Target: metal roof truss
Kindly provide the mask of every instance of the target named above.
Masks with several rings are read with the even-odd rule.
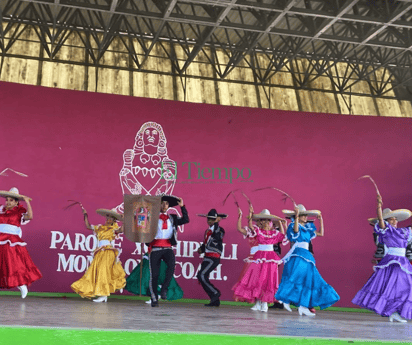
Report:
[[[77,34],[80,38],[90,64],[103,67],[102,58],[115,38],[120,38],[130,57],[129,69],[145,71],[148,58],[154,55],[154,46],[160,45],[171,62],[173,73],[182,77],[186,74],[189,67],[200,55],[214,68],[217,79],[226,79],[236,67],[251,68],[257,85],[271,85],[273,76],[280,71],[290,71],[296,87],[310,89],[313,81],[322,76],[330,78],[338,92],[347,93],[358,81],[367,81],[374,96],[381,96],[401,85],[412,86],[412,0],[241,0],[6,0],[0,0],[0,18],[5,25],[0,25],[0,51],[5,57],[27,26],[34,27],[47,59],[54,59],[71,34]],[[338,63],[343,63],[347,67],[342,69]],[[136,43],[141,48],[136,52]]]

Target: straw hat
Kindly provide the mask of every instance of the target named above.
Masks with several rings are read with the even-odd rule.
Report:
[[[392,211],[391,209],[387,208],[385,208],[382,212],[383,219],[385,220],[393,217],[397,219],[399,222],[407,219],[411,217],[412,216],[412,212],[410,210],[404,209],[400,209]],[[370,218],[368,219],[369,223],[376,223],[378,220],[378,218]]]
[[[19,194],[19,190],[15,187],[13,187],[9,190],[11,191],[0,191],[0,196],[5,197],[10,197],[15,198],[21,200],[25,199],[24,198],[24,195]],[[30,197],[29,199],[31,200]]]
[[[252,215],[252,219],[269,219],[279,221],[283,219],[279,217],[278,217],[269,213],[271,212],[267,209],[263,209],[260,213]]]
[[[301,204],[297,205],[297,206],[299,210],[299,216],[301,216],[305,215],[311,217],[315,216],[319,216],[321,213],[321,211],[317,210],[306,210],[306,208]],[[295,215],[295,211],[293,210],[282,210],[283,213],[288,217],[296,216]]]
[[[105,217],[112,217],[116,219],[117,220],[121,220],[123,219],[123,215],[116,212],[115,209],[110,210],[108,209],[97,209],[96,212],[98,214]]]
[[[226,214],[221,214],[217,213],[216,209],[212,209],[207,213],[209,214],[197,214],[197,216],[210,218],[215,219],[219,217],[223,219],[225,219],[229,216]]]

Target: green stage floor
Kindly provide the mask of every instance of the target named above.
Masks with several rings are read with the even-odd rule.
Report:
[[[332,339],[293,337],[246,336],[239,335],[219,334],[196,334],[192,333],[128,331],[98,330],[69,329],[21,327],[0,327],[0,338],[2,344],[13,344],[40,345],[47,344],[70,345],[79,345],[102,344],[106,345],[135,344],[137,343],[147,345],[181,345],[185,344],[196,345],[203,345],[216,343],[220,345],[244,344],[267,345],[342,345],[346,344],[369,345],[393,344],[393,342],[340,339]]]

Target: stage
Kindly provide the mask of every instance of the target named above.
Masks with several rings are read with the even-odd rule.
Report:
[[[153,308],[142,300],[134,300],[110,298],[107,303],[96,303],[78,298],[27,297],[23,300],[17,296],[2,296],[1,299],[0,328],[14,327],[25,328],[39,327],[48,329],[93,330],[102,330],[172,333],[249,336],[264,336],[274,340],[273,345],[277,338],[304,338],[312,341],[324,339],[349,342],[371,341],[409,342],[412,338],[412,321],[406,324],[392,323],[376,314],[364,312],[317,311],[316,317],[299,316],[295,308],[291,314],[285,310],[271,309],[266,313],[251,310],[245,306],[222,305],[218,308],[206,308],[201,303],[160,302],[160,308]]]

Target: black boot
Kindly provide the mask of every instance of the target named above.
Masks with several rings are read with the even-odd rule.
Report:
[[[162,290],[160,295],[162,300],[167,300],[167,291],[165,292],[163,291]]]
[[[159,307],[159,304],[157,300],[153,300],[152,298],[151,302],[151,306],[154,307]]]
[[[275,309],[284,309],[284,308],[283,304],[278,302],[274,302],[274,304],[268,308]]]
[[[204,306],[211,307],[219,307],[220,305],[220,300],[218,299],[213,301],[212,300],[209,304],[205,304]]]

